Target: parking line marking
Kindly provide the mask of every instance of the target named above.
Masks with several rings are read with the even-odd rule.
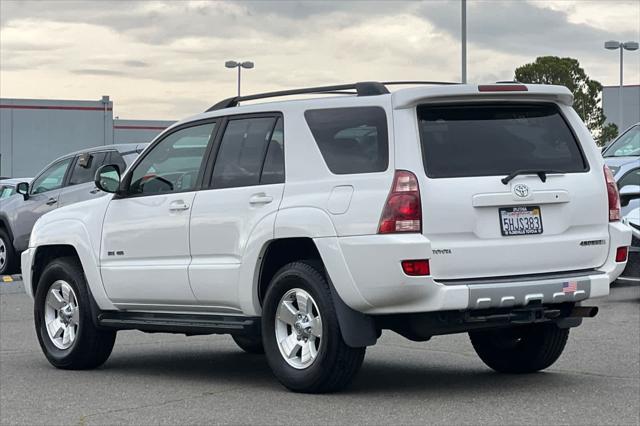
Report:
[[[13,282],[13,278],[11,276],[5,275],[7,276],[2,276],[2,281],[6,283],[8,283]]]

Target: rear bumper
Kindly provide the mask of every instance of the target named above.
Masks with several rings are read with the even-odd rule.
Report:
[[[431,245],[427,238],[419,234],[378,235],[334,238],[320,238],[315,240],[328,272],[338,293],[348,306],[358,311],[369,314],[389,314],[518,307],[536,304],[555,304],[579,301],[609,295],[609,286],[623,271],[625,263],[614,262],[617,247],[630,245],[631,238],[630,230],[620,223],[613,223],[609,225],[610,241],[608,257],[602,266],[594,270],[490,279],[458,281],[439,281],[431,277],[408,277],[401,269],[401,260],[431,258]]]

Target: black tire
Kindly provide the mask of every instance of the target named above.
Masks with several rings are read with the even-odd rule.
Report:
[[[262,340],[262,336],[240,336],[232,335],[234,342],[244,351],[251,354],[264,354],[264,349]]]
[[[18,256],[13,246],[12,241],[5,229],[0,228],[0,250],[4,251],[3,256],[0,256],[0,275],[9,275],[17,273],[19,270],[19,263]]]
[[[341,333],[328,282],[320,267],[310,262],[295,262],[286,265],[277,272],[271,282],[266,295],[263,308],[262,331],[264,348],[268,362],[277,379],[286,387],[294,392],[319,393],[338,391],[348,386],[357,373],[364,359],[366,348],[352,348],[345,343]],[[280,302],[285,293],[293,289],[303,289],[315,300],[319,314],[322,318],[322,334],[317,351],[317,357],[312,364],[303,369],[297,369],[288,364],[281,353],[276,340],[275,317]]]
[[[536,324],[532,325],[502,329],[473,332],[469,333],[472,344],[476,352],[486,365],[498,372],[515,374],[532,373],[548,368],[559,358],[565,347],[569,334],[569,329],[560,329],[554,324]]]
[[[90,306],[90,298],[85,277],[78,260],[72,257],[66,257],[54,260],[45,267],[40,279],[35,293],[34,312],[35,328],[39,343],[48,361],[57,368],[64,369],[79,370],[96,368],[106,362],[112,351],[115,341],[116,331],[98,329],[94,324]],[[79,310],[77,331],[75,339],[68,349],[59,349],[53,342],[47,331],[45,321],[45,305],[47,296],[52,285],[59,279],[69,284],[75,293]]]

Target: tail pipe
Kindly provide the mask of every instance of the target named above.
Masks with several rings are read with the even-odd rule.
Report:
[[[596,316],[600,308],[593,306],[595,307],[583,306],[574,306],[569,316],[572,317],[588,318],[592,318]]]

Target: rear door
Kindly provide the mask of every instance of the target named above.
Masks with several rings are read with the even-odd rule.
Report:
[[[477,102],[473,103],[431,104],[418,106],[417,111],[424,170],[421,186],[424,222],[423,231],[431,241],[434,255],[432,265],[434,278],[449,279],[517,275],[589,269],[603,265],[607,254],[608,228],[607,201],[602,168],[590,166],[575,135],[558,105],[553,103],[503,102]],[[505,179],[509,174],[525,170],[509,180]]]
[[[208,190],[199,191],[195,198],[191,215],[190,238],[192,261],[189,267],[189,275],[192,288],[199,303],[214,306],[218,312],[232,312],[240,309],[238,291],[239,272],[248,243],[255,234],[267,239],[272,239],[276,213],[281,202],[284,189],[284,138],[282,117],[278,114],[261,114],[257,115],[233,117],[228,119],[219,143]],[[266,236],[259,233],[266,232]]]
[[[67,184],[62,190],[60,195],[59,204],[61,206],[67,205],[95,198],[104,195],[94,184],[95,173],[99,167],[105,164],[110,154],[108,151],[84,153],[77,156],[70,172],[70,176]]]

